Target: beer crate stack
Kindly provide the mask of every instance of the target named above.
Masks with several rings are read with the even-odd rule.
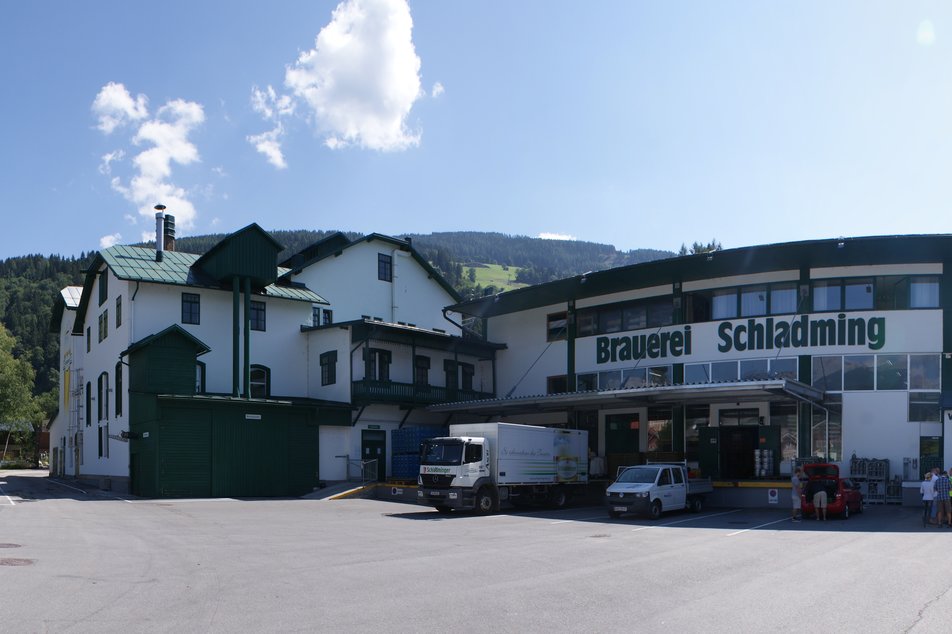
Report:
[[[423,441],[431,438],[446,435],[446,428],[433,426],[412,426],[391,430],[391,474],[393,479],[400,480],[407,480],[415,482],[419,473],[420,462],[419,457],[420,446]]]

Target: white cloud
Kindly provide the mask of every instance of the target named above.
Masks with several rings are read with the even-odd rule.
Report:
[[[441,82],[436,82],[433,86],[431,92],[431,98],[437,98],[444,94],[445,89]]]
[[[919,25],[917,32],[917,42],[923,46],[931,46],[935,41],[935,32],[933,22],[927,19],[922,21]]]
[[[168,102],[157,110],[153,118],[143,121],[131,138],[131,143],[137,146],[149,146],[133,157],[131,162],[136,172],[127,183],[118,177],[111,178],[111,187],[139,209],[139,214],[150,218],[154,216],[153,206],[158,203],[166,204],[169,212],[175,216],[179,228],[187,230],[194,226],[196,211],[185,190],[171,181],[173,164],[188,165],[200,160],[198,149],[189,138],[190,134],[204,122],[204,109],[199,103],[177,99]],[[108,135],[121,123],[143,120],[148,116],[143,104],[148,100],[141,94],[130,108],[116,110],[127,113],[125,119],[114,118],[108,121],[120,121],[115,125],[104,125],[101,113],[99,129]],[[93,111],[99,114],[105,104],[122,104],[121,94],[129,95],[121,84],[109,83],[102,89],[93,106]],[[102,157],[107,173],[111,172],[110,163],[125,155],[114,153]]]
[[[544,233],[539,233],[537,237],[541,239],[555,240],[572,241],[578,240],[575,236],[564,234],[553,233],[543,232]]]
[[[116,233],[111,235],[102,236],[99,241],[100,249],[105,249],[113,246],[119,242],[122,238],[121,234]]]
[[[99,122],[97,127],[106,134],[111,134],[115,129],[128,123],[141,120],[148,117],[147,98],[140,94],[134,99],[122,83],[110,82],[103,87],[97,95],[92,105],[92,111],[98,118]]]
[[[121,149],[106,154],[102,156],[102,160],[98,169],[101,174],[106,175],[111,175],[111,165],[113,162],[122,160],[126,153]]]
[[[123,218],[128,224],[132,225],[136,225],[137,223],[137,218],[131,214],[125,214],[124,213]]]
[[[281,138],[283,135],[283,127],[279,124],[276,128],[258,135],[250,135],[246,139],[255,147],[257,151],[263,154],[272,165],[279,169],[285,169],[287,164],[284,158],[281,146]]]
[[[421,63],[412,41],[412,20],[406,0],[345,0],[334,9],[331,22],[318,33],[314,48],[301,54],[295,63],[286,69],[285,84],[294,96],[304,102],[317,129],[324,137],[327,146],[334,149],[351,145],[385,151],[402,150],[419,144],[420,135],[407,130],[406,119],[421,90],[419,71]]]
[[[295,103],[290,95],[278,95],[270,84],[264,92],[256,87],[252,88],[252,108],[266,120],[275,124],[273,129],[260,134],[247,136],[246,140],[254,146],[257,151],[263,154],[272,165],[279,169],[285,169],[287,165],[282,150],[282,142],[285,132],[282,119],[293,114],[295,109]]]

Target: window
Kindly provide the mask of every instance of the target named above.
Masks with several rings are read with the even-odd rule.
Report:
[[[939,392],[909,392],[909,400],[908,417],[910,422],[941,422],[939,402]]]
[[[109,418],[108,405],[108,395],[109,387],[108,374],[104,372],[99,375],[97,386],[97,397],[98,419],[100,421]]]
[[[708,405],[689,405],[685,407],[685,459],[692,462],[699,460],[700,450],[700,443],[699,438],[701,429],[709,427],[709,421],[710,409]]]
[[[648,413],[647,444],[647,452],[670,452],[673,448],[673,434],[672,413],[670,409],[664,408],[649,408]]]
[[[797,287],[793,282],[788,284],[783,284],[771,285],[769,294],[770,302],[770,314],[793,314],[797,312]]]
[[[642,329],[647,327],[647,307],[635,305],[623,308],[622,318],[623,322],[622,327],[626,331]]]
[[[116,301],[116,323],[115,325],[117,329],[121,326],[122,322],[122,296],[117,296]]]
[[[567,338],[567,312],[561,312],[547,315],[547,341],[552,341],[563,340]]]
[[[365,379],[375,381],[390,381],[389,369],[391,361],[391,352],[387,350],[377,349],[366,349],[365,358]]]
[[[458,371],[456,362],[452,360],[444,360],[444,370],[445,386],[449,392],[458,388]]]
[[[711,375],[710,364],[704,363],[706,364],[686,364],[684,367],[684,382],[688,384],[707,383],[711,381]]]
[[[463,463],[477,463],[482,461],[483,447],[481,444],[470,443],[465,446],[464,458]]]
[[[841,283],[838,279],[834,281],[818,281],[813,283],[813,309],[817,312],[837,311],[842,309],[841,287]]]
[[[337,350],[333,350],[320,354],[321,384],[323,386],[331,385],[336,383]]]
[[[115,367],[115,381],[116,385],[115,390],[115,413],[116,417],[121,416],[123,411],[123,384],[122,363],[118,362]]]
[[[312,305],[312,310],[311,325],[315,327],[321,325],[320,316],[321,311],[320,306]]]
[[[378,280],[388,282],[392,282],[392,256],[384,254],[378,254]]]
[[[461,387],[464,390],[469,391],[473,391],[473,382],[475,369],[473,364],[465,363],[460,363]]]
[[[422,355],[417,355],[414,359],[414,385],[421,387],[429,386],[429,371],[431,364],[430,358]]]
[[[85,401],[86,411],[86,425],[87,427],[91,426],[92,414],[92,393],[91,382],[87,382],[86,387]]]
[[[671,384],[671,366],[655,366],[647,369],[647,384],[650,386],[662,386]]]
[[[568,383],[566,375],[561,375],[557,376],[553,376],[547,377],[547,394],[560,394],[568,392]]]
[[[940,389],[940,359],[938,355],[909,355],[909,388],[913,390],[933,389],[936,390]]]
[[[333,311],[328,309],[323,309],[323,325],[329,325],[333,323]]]
[[[621,371],[616,370],[614,371],[603,371],[598,373],[598,382],[600,390],[612,390],[621,388],[622,375]]]
[[[711,374],[713,382],[730,382],[737,381],[738,377],[738,366],[736,361],[727,361],[723,362],[715,362],[711,364]]]
[[[592,391],[597,390],[598,375],[594,373],[589,373],[585,374],[581,374],[577,375],[577,391]]]
[[[101,342],[107,338],[108,334],[108,309],[99,315],[98,322],[98,341]]]
[[[108,268],[107,270],[100,272],[98,276],[99,280],[98,291],[99,289],[99,304],[100,306],[104,304],[108,298]]]
[[[770,378],[786,378],[794,380],[798,380],[798,359],[794,358],[776,358],[770,360]]]
[[[201,394],[206,392],[206,363],[199,361],[196,362],[195,387],[195,394]]]
[[[600,333],[612,333],[621,331],[622,315],[622,309],[619,307],[601,309],[599,313],[598,328]]]
[[[939,307],[939,286],[938,279],[934,277],[921,277],[912,279],[910,285],[910,299],[909,306],[912,308],[935,308]]]
[[[746,317],[766,315],[767,311],[767,290],[765,286],[743,287],[740,292],[741,306],[741,316]]]
[[[647,370],[644,368],[632,368],[634,369],[622,370],[622,388],[636,388],[645,386],[647,379]]]
[[[252,365],[250,369],[250,398],[268,398],[270,395],[270,368],[260,365]]]
[[[183,324],[189,324],[200,325],[200,295],[192,293],[182,293],[181,320]]]
[[[861,278],[859,279],[850,279],[845,281],[844,288],[845,310],[868,310],[873,308],[874,304],[873,280],[869,278]]]
[[[797,431],[798,417],[798,405],[793,403],[770,403],[770,426],[780,428],[780,459],[789,460],[797,456],[797,445],[798,435]]]
[[[754,359],[750,360],[740,360],[740,380],[764,380],[769,378],[768,363],[768,359]]]
[[[252,301],[250,303],[251,310],[250,319],[250,329],[254,331],[266,331],[266,305],[264,302]]]
[[[597,311],[593,309],[589,309],[587,310],[579,311],[576,316],[577,334],[579,336],[587,336],[597,334]]]
[[[843,357],[843,390],[874,390],[874,355],[851,355]]]
[[[738,316],[737,297],[737,289],[720,289],[714,291],[712,295],[712,319],[717,320],[736,318]]]
[[[904,390],[908,389],[908,360],[906,355],[879,355],[877,358],[877,390]]]
[[[842,357],[836,356],[817,356],[813,358],[812,386],[825,391],[841,391],[843,388],[842,375]]]

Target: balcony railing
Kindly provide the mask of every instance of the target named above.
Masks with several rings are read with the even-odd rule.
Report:
[[[352,382],[352,397],[355,402],[367,402],[424,405],[451,402],[465,401],[494,398],[494,394],[472,390],[386,381],[361,380]]]

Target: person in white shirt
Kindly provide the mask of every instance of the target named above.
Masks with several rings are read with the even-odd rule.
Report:
[[[797,467],[791,478],[791,485],[792,521],[797,522],[801,521],[801,502],[802,484],[801,479],[803,472],[801,467]]]
[[[920,491],[924,508],[923,513],[923,527],[926,527],[930,522],[935,494],[933,475],[931,471],[925,473],[923,482],[920,485]]]

